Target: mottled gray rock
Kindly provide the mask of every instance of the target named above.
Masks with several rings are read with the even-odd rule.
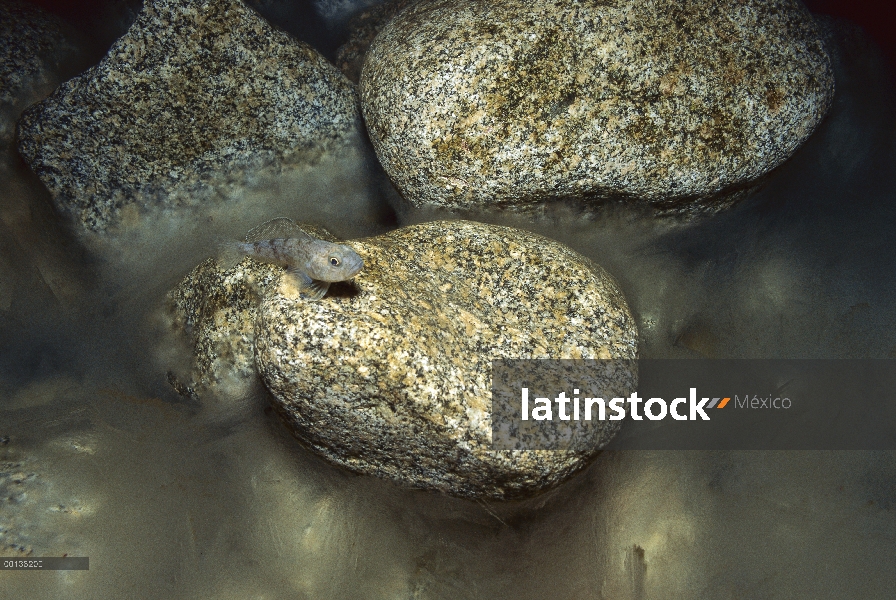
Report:
[[[33,497],[37,474],[29,468],[24,458],[10,449],[10,439],[8,435],[0,435],[0,505],[3,509],[4,521],[0,526],[0,551],[5,556],[27,556],[33,552],[21,521],[22,506],[26,498]]]
[[[390,20],[404,8],[417,0],[391,0],[366,10],[354,17],[349,25],[349,40],[337,50],[336,63],[342,72],[353,82],[359,82],[364,59],[369,48],[374,39]]]
[[[505,499],[529,495],[556,485],[583,466],[617,431],[609,422],[592,430],[587,444],[570,452],[491,450],[491,360],[501,358],[635,358],[637,334],[632,316],[614,281],[599,267],[557,242],[515,229],[460,221],[436,222],[407,227],[379,237],[349,242],[365,261],[365,269],[354,278],[354,287],[318,302],[306,302],[282,285],[266,296],[259,308],[255,344],[256,364],[282,415],[305,444],[331,461],[360,473],[382,476],[408,486],[437,490],[463,497]],[[633,386],[632,372],[618,387]]]
[[[96,504],[92,499],[64,486],[62,478],[58,476],[60,465],[67,465],[69,469],[77,469],[96,452],[95,442],[89,430],[78,433],[60,432],[59,421],[66,421],[65,416],[44,429],[41,444],[23,444],[21,437],[21,411],[11,410],[4,406],[4,431],[0,431],[0,553],[5,557],[27,557],[58,556],[66,552],[78,557],[85,549],[80,529],[96,510]],[[59,391],[53,382],[45,382],[41,390],[48,396]],[[71,394],[73,386],[70,380],[67,390],[52,399],[64,403],[64,394]],[[70,417],[66,425],[79,422],[85,431],[89,426],[76,416]],[[18,396],[29,396],[24,390],[3,400],[19,401]]]
[[[367,55],[360,84],[362,107],[371,138],[382,164],[406,199],[415,205],[432,204],[455,209],[488,206],[526,210],[552,199],[574,199],[589,205],[606,198],[636,199],[674,213],[722,207],[791,155],[812,132],[831,104],[834,84],[829,60],[810,14],[798,0],[744,0],[725,4],[714,0],[606,1],[547,0],[490,2],[483,0],[424,0],[401,12],[377,36]]]
[[[7,144],[12,138],[16,121],[24,108],[48,95],[61,81],[62,63],[69,62],[78,51],[68,38],[61,23],[56,19],[33,6],[23,2],[4,0],[0,3],[0,143]]]
[[[25,112],[20,122],[19,151],[51,191],[57,204],[91,230],[102,230],[122,219],[122,208],[197,206],[223,195],[233,186],[242,185],[256,174],[310,161],[352,139],[360,124],[356,95],[350,82],[312,48],[273,28],[238,0],[203,1],[149,0],[134,24],[114,45],[101,63],[60,87],[49,99]]]

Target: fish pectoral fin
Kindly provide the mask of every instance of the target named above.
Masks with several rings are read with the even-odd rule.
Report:
[[[318,280],[312,280],[312,284],[308,287],[309,291],[307,293],[303,291],[303,294],[307,296],[308,299],[313,300],[319,300],[325,296],[329,288],[330,283]]]
[[[313,279],[305,273],[297,269],[289,269],[288,273],[296,279],[298,290],[303,297],[309,300],[318,300],[322,298],[328,290],[330,283]]]

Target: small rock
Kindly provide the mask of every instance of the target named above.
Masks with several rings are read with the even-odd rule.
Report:
[[[337,50],[336,64],[349,80],[355,83],[359,82],[364,59],[369,48],[374,39],[390,20],[403,9],[410,4],[419,0],[390,0],[361,13],[353,18],[349,26],[349,40]]]
[[[499,207],[527,211],[552,200],[573,200],[588,206],[607,199],[636,199],[672,214],[720,209],[740,197],[764,175],[787,159],[813,131],[831,105],[834,84],[830,62],[811,15],[798,0],[744,0],[733,5],[712,0],[583,2],[575,0],[512,0],[498,3],[481,0],[423,0],[404,10],[383,28],[368,51],[360,83],[362,109],[373,144],[383,166],[406,199],[414,205],[432,204],[452,209]]]
[[[63,63],[71,62],[72,55],[80,52],[66,35],[65,28],[58,20],[28,3],[11,0],[2,0],[0,4],[0,141],[4,146],[11,141],[16,121],[24,108],[48,95],[62,80],[64,70]]]
[[[255,356],[258,370],[297,437],[328,460],[357,472],[388,478],[403,485],[472,498],[506,499],[530,495],[554,486],[585,465],[616,432],[614,423],[594,428],[586,450],[578,451],[496,451],[491,449],[491,360],[502,358],[635,358],[638,333],[626,302],[610,276],[599,267],[557,242],[521,230],[469,222],[429,222],[349,244],[365,259],[365,269],[352,281],[318,302],[305,302],[284,286],[273,286],[259,307],[255,332]]]
[[[34,449],[23,448],[4,435],[5,442],[0,449],[0,512],[3,516],[0,526],[0,553],[5,557],[27,557],[52,555],[45,551],[51,548],[56,550],[66,542],[74,542],[71,538],[67,539],[59,530],[78,517],[84,518],[84,506],[68,491],[53,485],[52,477],[46,471],[52,471],[37,457]]]
[[[176,391],[192,400],[203,395],[202,390],[236,385],[235,395],[239,395],[248,381],[255,376],[254,345],[254,324],[260,297],[278,277],[275,266],[245,261],[228,271],[222,271],[213,259],[208,259],[193,270],[168,296],[173,303],[175,328],[189,333],[195,356],[190,385],[169,372],[168,379]]]
[[[97,66],[61,86],[50,98],[25,112],[19,124],[19,151],[50,190],[59,208],[74,215],[87,230],[100,231],[120,221],[133,220],[135,208],[197,206],[226,194],[227,190],[263,171],[277,171],[286,165],[304,164],[354,138],[360,124],[356,94],[350,82],[313,49],[275,29],[238,0],[195,2],[184,0],[149,0],[133,25]]]
[[[176,329],[189,332],[195,358],[190,380],[199,390],[169,374],[173,388],[194,400],[194,393],[201,397],[206,389],[225,396],[241,396],[256,377],[254,353],[255,325],[257,309],[262,297],[271,292],[278,283],[284,271],[280,267],[251,260],[247,258],[228,271],[221,270],[214,259],[209,259],[198,266],[169,294]],[[301,229],[319,239],[338,241],[329,231],[302,223]]]

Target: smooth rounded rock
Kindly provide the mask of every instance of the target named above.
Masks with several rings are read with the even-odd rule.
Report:
[[[798,0],[741,0],[732,4],[709,0],[612,1],[532,0],[422,0],[403,11],[383,28],[368,51],[360,82],[362,108],[370,136],[383,166],[406,199],[414,205],[430,204],[455,209],[498,207],[526,211],[552,200],[571,200],[587,207],[609,199],[633,199],[674,215],[718,209],[731,203],[764,175],[787,159],[813,131],[831,104],[834,84],[830,62],[811,15]]]
[[[220,198],[264,171],[277,172],[289,165],[306,164],[354,139],[361,126],[356,94],[351,83],[316,51],[274,28],[238,0],[194,1],[186,0],[150,0],[126,34],[114,44],[105,58],[96,66],[62,85],[52,96],[24,113],[19,125],[19,151],[50,190],[57,205],[89,230],[104,230],[144,209],[198,206]]]
[[[616,433],[617,422],[604,422],[589,433],[588,443],[567,452],[536,450],[491,450],[491,360],[505,358],[636,358],[636,325],[622,295],[611,277],[597,265],[555,241],[521,230],[463,221],[435,222],[406,227],[378,237],[348,242],[362,257],[366,265],[350,284],[334,284],[331,294],[316,302],[305,301],[286,285],[271,286],[257,310],[255,356],[257,366],[282,415],[302,442],[330,461],[359,473],[381,476],[407,486],[435,490],[462,497],[504,499],[528,496],[556,485],[585,465]],[[618,388],[634,388],[635,374],[630,371],[613,384]]]

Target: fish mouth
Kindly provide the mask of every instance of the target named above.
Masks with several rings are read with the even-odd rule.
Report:
[[[349,273],[349,277],[352,277],[359,273],[364,267],[364,262],[362,258],[358,258],[357,262],[352,264]]]

